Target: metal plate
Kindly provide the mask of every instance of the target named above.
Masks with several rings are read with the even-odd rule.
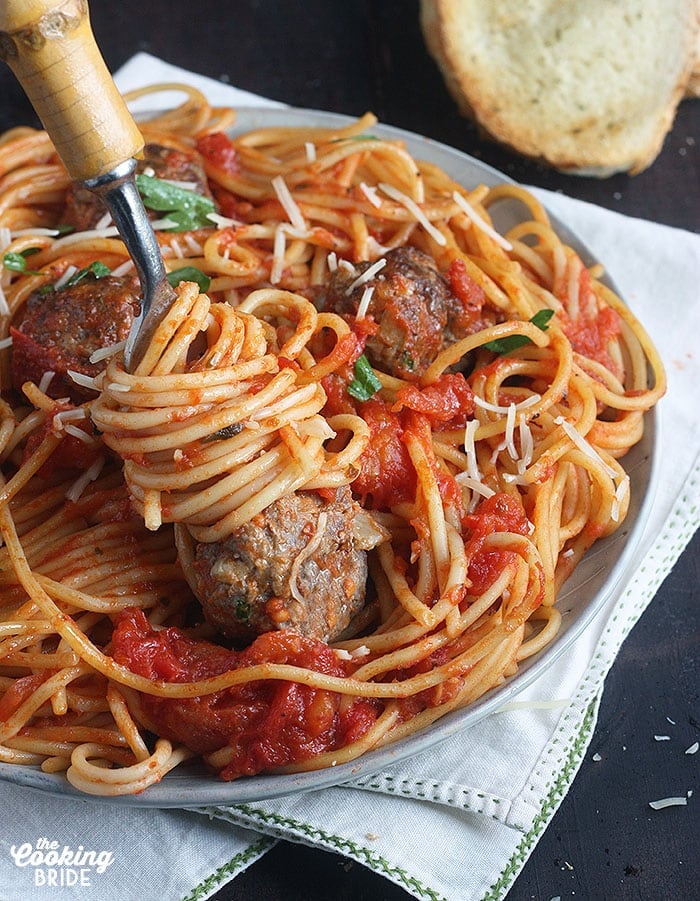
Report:
[[[140,795],[110,798],[94,797],[95,802],[146,807],[183,807],[232,804],[262,800],[327,787],[368,775],[428,749],[452,735],[471,726],[512,699],[551,666],[562,655],[616,591],[632,566],[652,499],[655,481],[656,416],[653,410],[646,415],[644,437],[623,459],[631,482],[631,498],[626,522],[610,537],[597,542],[562,588],[557,606],[565,614],[559,634],[549,646],[523,663],[515,676],[468,707],[451,712],[426,729],[385,748],[370,752],[357,760],[336,767],[291,775],[261,775],[225,782],[205,770],[201,764],[183,764]],[[437,164],[457,182],[471,189],[479,184],[493,185],[512,181],[507,176],[460,151],[412,133],[388,126],[376,125],[371,133],[404,141],[409,152],[416,158]],[[331,113],[285,108],[240,108],[232,134],[266,127],[341,127],[355,120]],[[70,785],[62,774],[46,774],[34,767],[0,764],[0,779],[56,795],[88,798]],[[523,208],[519,202],[503,201],[489,209],[496,227],[502,232],[523,220]],[[598,261],[567,225],[551,214],[552,223],[563,240],[574,248],[588,266]],[[611,288],[615,287],[609,279],[604,279]]]

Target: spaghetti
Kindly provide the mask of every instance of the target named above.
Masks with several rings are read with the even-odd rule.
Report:
[[[233,111],[211,108],[197,91],[185,87],[185,104],[143,124],[145,140],[202,163],[209,182],[200,220],[174,229],[177,191],[191,192],[190,182],[170,183],[171,210],[160,207],[154,227],[179,297],[134,373],[127,372],[114,334],[79,372],[68,368],[61,377],[85,393],[71,399],[57,390],[58,352],[27,351],[23,323],[42,298],[57,311],[65,284],[129,278],[132,264],[109,221],[64,235],[59,228],[69,182],[45,134],[22,127],[0,137],[0,299],[2,364],[0,529],[0,761],[62,772],[82,792],[112,795],[139,792],[194,755],[227,779],[265,771],[289,772],[335,765],[411,734],[503,682],[555,636],[561,619],[555,603],[561,586],[593,543],[621,526],[629,503],[629,478],[620,461],[643,434],[644,415],[665,392],[664,369],[648,337],[628,309],[556,234],[540,204],[521,187],[461,187],[435,166],[414,160],[400,142],[371,136],[372,115],[340,128],[268,128],[229,138]],[[373,528],[366,602],[341,634],[323,638],[279,625],[234,650],[206,622],[195,594],[199,547],[215,555],[289,497],[310,497],[319,510],[287,572],[289,603],[311,603],[303,573],[336,527],[328,499],[349,491]],[[429,261],[431,282],[447,286],[451,316],[419,369],[418,354],[430,344],[387,295],[394,261],[409,252]],[[488,210],[505,199],[521,203],[528,217],[503,235],[495,230]],[[39,370],[18,371],[18,359],[38,361]]]

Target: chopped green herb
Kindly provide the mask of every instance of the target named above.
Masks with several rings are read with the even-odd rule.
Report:
[[[252,611],[250,604],[244,598],[239,596],[234,599],[234,606],[236,618],[243,623],[249,623]]]
[[[415,364],[413,358],[408,352],[404,351],[401,353],[400,360],[401,366],[405,369],[411,371],[414,369]]]
[[[487,342],[482,346],[498,354],[504,354],[533,342],[527,336],[514,334],[502,338]],[[555,311],[551,309],[541,309],[529,321],[545,332],[548,328],[548,323],[553,316]]]
[[[205,292],[209,289],[212,279],[196,267],[186,266],[171,272],[167,275],[167,279],[171,286],[175,287],[183,281],[188,281],[197,283],[201,291]]]
[[[354,380],[348,385],[347,392],[357,400],[364,401],[369,400],[375,393],[381,389],[381,383],[375,374],[369,362],[363,353],[354,364]]]
[[[27,269],[26,258],[34,253],[39,252],[40,248],[28,248],[20,253],[14,252],[9,252],[3,255],[3,265],[7,270],[33,275],[44,275],[42,271]]]
[[[203,439],[206,442],[224,440],[233,437],[241,432],[243,428],[242,423],[236,422],[215,432]]]
[[[212,222],[206,217],[216,211],[214,202],[209,198],[186,189],[178,187],[158,178],[139,174],[135,179],[145,206],[152,210],[165,213],[167,218],[175,223],[171,231],[184,231],[206,226],[211,226]]]
[[[63,236],[71,233],[75,231],[75,226],[68,224],[58,224],[52,228],[57,232],[59,236]]]
[[[110,275],[112,271],[105,264],[100,261],[96,261],[75,273],[72,277],[68,279],[62,287],[64,288],[71,287],[91,276],[97,279]]]
[[[95,261],[88,266],[76,272],[58,289],[51,283],[44,284],[38,289],[37,293],[41,295],[45,295],[57,290],[62,290],[73,286],[88,278],[96,280],[111,274],[111,270],[105,264],[100,261]]]

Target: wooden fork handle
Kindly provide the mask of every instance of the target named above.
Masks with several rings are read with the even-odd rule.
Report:
[[[90,24],[86,0],[3,0],[0,4],[0,57],[8,63],[28,96],[72,178],[81,181],[100,177],[140,151],[143,146],[143,139],[112,79],[96,44]]]

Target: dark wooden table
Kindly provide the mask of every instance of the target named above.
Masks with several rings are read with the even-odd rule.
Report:
[[[482,140],[473,125],[459,117],[420,35],[417,0],[286,0],[167,0],[94,0],[90,4],[94,30],[110,69],[115,70],[139,50],[289,104],[356,115],[372,109],[383,121],[435,138],[480,158],[519,181],[560,191],[620,212],[698,231],[700,101],[683,102],[662,152],[650,170],[634,178],[621,175],[602,181],[563,176]],[[668,793],[669,785],[700,791],[697,779],[699,757],[677,752],[700,738],[698,699],[698,595],[700,542],[697,535],[624,645],[607,682],[597,729],[588,755],[570,791],[509,894],[509,900],[565,898],[659,900],[698,897],[700,874],[696,804],[654,813],[647,802]],[[214,897],[219,901],[368,901],[408,899],[407,893],[361,866],[324,852],[282,843]],[[0,129],[35,121],[28,103],[6,67],[0,67]],[[673,730],[675,754],[665,742],[654,742],[653,733]],[[592,751],[602,752],[602,761],[591,763]]]

